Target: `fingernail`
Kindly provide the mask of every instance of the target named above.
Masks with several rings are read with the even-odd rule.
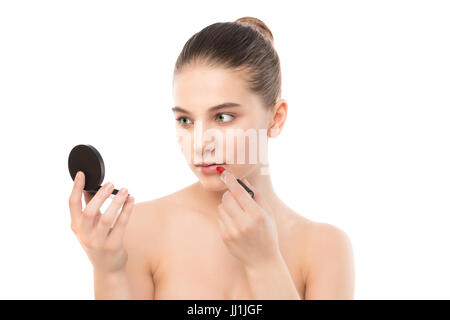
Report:
[[[76,180],[80,179],[81,175],[80,172],[82,171],[78,171],[75,177],[75,179],[78,179]]]

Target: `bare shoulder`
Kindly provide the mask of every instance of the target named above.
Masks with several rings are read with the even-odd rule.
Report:
[[[123,239],[123,245],[128,255],[127,266],[126,268],[133,296],[140,299],[153,299],[154,295],[154,273],[158,266],[160,254],[160,247],[165,230],[165,226],[167,213],[176,202],[180,191],[158,198],[151,200],[135,203],[125,228]]]
[[[163,206],[159,199],[155,199],[147,201],[135,203],[125,229],[123,241],[126,251],[142,259],[143,263],[147,264],[148,261],[143,259],[153,254],[152,253],[158,238],[158,234],[162,222],[161,217],[164,217],[161,213]]]
[[[317,222],[302,216],[291,209],[286,216],[288,217],[286,225],[291,225],[290,229],[295,238],[295,242],[300,244],[297,249],[301,268],[305,286],[304,299],[353,299],[354,293],[354,262],[352,244],[349,236],[344,230],[332,224],[321,222]]]
[[[322,222],[317,222],[300,215],[291,209],[288,215],[285,215],[290,219],[284,219],[288,221],[291,228],[302,244],[309,258],[319,258],[322,256],[328,256],[329,253],[338,249],[351,249],[351,242],[349,237],[345,231],[334,225]]]
[[[171,215],[167,214],[169,212],[175,212],[177,207],[183,207],[186,195],[189,191],[190,186],[189,186],[175,192],[153,199],[135,203],[132,214],[129,221],[130,236],[134,234],[144,233],[148,237],[150,233],[157,236],[158,232],[162,232],[163,227],[167,220]]]
[[[317,222],[309,220],[306,230],[306,236],[309,246],[309,247],[313,249],[315,254],[323,255],[327,255],[332,251],[341,250],[346,250],[351,249],[351,242],[349,237],[346,232],[342,229],[334,225],[327,223],[321,222]]]
[[[354,293],[354,263],[353,250],[350,238],[346,232],[337,226],[327,223],[308,220],[304,227],[305,259],[305,265],[306,291],[305,295],[307,299],[353,299]]]
[[[158,241],[162,232],[160,227],[162,222],[161,220],[162,214],[160,214],[161,208],[161,202],[157,199],[150,201],[135,203],[126,224],[123,236],[123,245],[127,255],[126,271],[130,285],[130,289],[133,299],[154,299],[154,291],[155,285],[154,272],[158,264]]]
[[[186,187],[172,193],[150,200],[139,202],[135,204],[135,210],[138,216],[143,216],[142,218],[152,219],[161,218],[166,215],[167,210],[175,207],[179,205],[185,205],[185,201],[187,196],[190,191],[191,185]]]

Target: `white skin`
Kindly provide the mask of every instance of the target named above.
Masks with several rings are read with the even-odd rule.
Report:
[[[248,90],[245,72],[196,64],[188,66],[174,76],[173,87],[174,105],[185,109],[188,113],[174,110],[177,132],[193,137],[189,144],[180,146],[190,168],[199,179],[196,183],[167,196],[134,205],[134,199],[118,199],[116,205],[107,210],[108,218],[99,227],[99,208],[111,192],[101,193],[95,201],[85,191],[86,209],[82,213],[81,206],[82,181],[76,182],[70,199],[73,229],[82,243],[94,267],[107,272],[126,271],[133,297],[140,299],[175,299],[179,298],[222,299],[347,299],[353,297],[354,283],[353,256],[350,242],[344,231],[325,223],[317,223],[303,217],[284,204],[274,191],[269,174],[262,174],[260,169],[269,165],[258,163],[237,164],[235,160],[222,166],[227,169],[223,182],[217,173],[201,173],[193,162],[227,162],[226,158],[216,159],[220,145],[224,155],[233,148],[235,156],[241,151],[247,156],[252,145],[247,141],[242,147],[227,145],[226,141],[204,140],[194,145],[194,124],[201,123],[203,132],[215,129],[225,134],[225,129],[267,129],[267,138],[273,138],[280,134],[287,118],[287,102],[280,98],[269,108],[263,105],[260,96]],[[111,242],[105,234],[105,227],[117,212],[120,203],[125,203],[124,210],[128,213],[123,221],[119,218],[111,233]],[[213,111],[208,109],[225,102],[233,102],[242,105]],[[237,177],[255,192],[254,200],[236,181]],[[204,158],[194,159],[194,154]],[[115,227],[119,231],[114,235]]]
[[[113,184],[109,182],[106,183],[93,195],[83,190],[85,181],[85,174],[81,171],[75,176],[72,192],[69,198],[69,204],[71,216],[71,228],[87,254],[95,270],[101,273],[112,273],[121,270],[125,267],[127,259],[127,253],[123,246],[123,238],[126,225],[134,206],[134,197],[131,196],[127,197],[129,191],[125,188],[121,188],[108,207],[102,215],[100,209],[104,202],[111,194],[114,188]],[[83,192],[86,205],[83,211],[81,199]],[[119,212],[120,214],[114,222]]]
[[[249,163],[249,149],[254,148],[259,155],[258,140],[243,139],[243,134],[249,130],[264,130],[269,137],[274,137],[281,131],[287,116],[287,102],[281,98],[271,109],[264,107],[259,95],[248,91],[245,79],[245,73],[197,65],[187,67],[173,78],[174,103],[189,113],[175,109],[174,114],[177,119],[176,127],[178,136],[186,135],[191,137],[188,147],[179,141],[184,155],[191,169],[198,176],[204,208],[211,208],[210,212],[214,214],[218,211],[218,222],[223,239],[232,254],[247,266],[258,265],[265,260],[275,259],[280,255],[275,217],[272,208],[280,208],[282,203],[273,190],[269,175],[260,175],[259,169],[268,165],[258,163]],[[223,167],[233,174],[225,174],[224,184],[217,173],[202,173],[194,164],[203,161],[208,162],[225,163]],[[226,139],[226,130],[239,129],[243,132],[238,133],[233,145],[228,145]],[[253,200],[237,182],[236,177],[240,179],[256,193]],[[227,107],[210,111],[209,108],[226,102],[238,103],[240,106]],[[202,123],[203,137],[194,135],[194,123]],[[221,132],[222,141],[204,138],[213,136],[213,129]],[[238,163],[237,158],[238,153],[244,155],[245,163]],[[231,161],[224,156],[233,149]],[[222,153],[218,157],[216,149],[222,145]],[[237,145],[237,139],[241,139],[246,143]],[[248,177],[252,184],[243,177]],[[196,138],[197,144],[193,145]],[[197,155],[198,159],[193,158]]]

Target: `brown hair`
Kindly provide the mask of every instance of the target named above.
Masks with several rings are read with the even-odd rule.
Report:
[[[279,57],[273,45],[274,41],[272,33],[265,23],[256,18],[247,16],[238,19],[233,22],[220,22],[209,25],[196,33],[187,41],[177,59],[174,70],[174,75],[180,72],[184,66],[197,63],[203,63],[212,67],[220,66],[239,71],[245,71],[244,75],[249,84],[249,89],[259,95],[265,107],[272,107],[281,95],[281,71]]]

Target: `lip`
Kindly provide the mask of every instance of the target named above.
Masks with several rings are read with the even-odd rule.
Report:
[[[197,170],[203,173],[213,173],[217,174],[217,170],[216,168],[220,166],[225,166],[225,164],[221,163],[213,163],[209,164],[205,163],[200,163],[202,164],[195,165]]]
[[[203,166],[218,165],[222,165],[225,163],[201,163],[199,164],[194,165],[197,166]]]

